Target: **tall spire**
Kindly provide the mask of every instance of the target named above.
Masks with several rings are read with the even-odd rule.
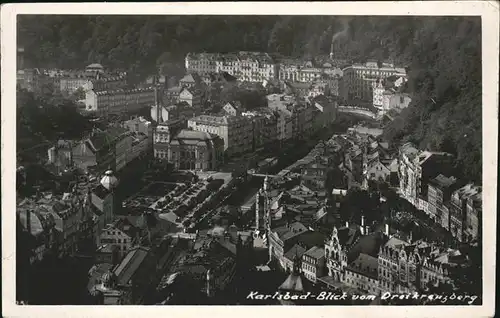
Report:
[[[292,273],[297,276],[300,275],[300,271],[301,265],[300,257],[298,255],[297,249],[293,260],[293,269]]]

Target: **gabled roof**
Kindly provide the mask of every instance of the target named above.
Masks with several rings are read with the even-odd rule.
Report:
[[[297,257],[301,258],[302,256],[306,251],[307,250],[303,247],[297,244],[296,244],[286,252],[284,256],[287,259],[293,261],[295,257]]]
[[[289,291],[296,292],[303,292],[304,290],[304,286],[303,284],[301,275],[296,275],[292,272],[285,281],[280,285],[279,290]]]
[[[387,241],[386,237],[380,232],[375,232],[368,235],[362,236],[357,241],[352,247],[349,252],[348,261],[350,262],[357,258],[361,254],[368,255],[376,258],[380,250],[380,247],[384,245]]]
[[[200,131],[196,131],[187,129],[183,129],[172,139],[180,139],[191,140],[206,141],[214,139],[214,136],[209,133]]]
[[[338,230],[338,232],[337,237],[338,235],[339,243],[343,246],[349,248],[355,241],[360,235],[359,227],[351,228],[353,227],[343,227]]]
[[[130,237],[134,237],[140,230],[136,225],[126,218],[120,218],[112,224],[112,228],[113,227],[121,231]]]
[[[94,133],[88,140],[88,143],[92,151],[96,152],[105,147],[110,145],[118,139],[123,135],[129,131],[125,128],[119,127],[109,127],[106,131]]]
[[[195,73],[191,73],[186,75],[179,81],[182,82],[186,82],[190,83],[197,84],[201,82],[201,79],[199,75]]]
[[[236,110],[241,110],[242,108],[242,106],[240,102],[238,101],[229,101],[231,102],[227,102],[224,106],[225,107],[228,105],[232,107]]]
[[[307,251],[303,254],[315,259],[319,259],[323,257],[325,252],[323,248],[316,246],[314,246]]]
[[[118,285],[124,285],[128,284],[130,280],[135,274],[146,259],[151,249],[144,247],[140,246],[132,249],[125,257],[119,265],[115,268],[113,272],[117,279]]]
[[[294,222],[292,224],[279,227],[273,230],[283,242],[304,233],[308,230],[306,226],[299,222]]]
[[[443,188],[447,188],[453,185],[457,182],[457,179],[455,177],[451,176],[452,177],[447,177],[441,174],[440,174],[435,178],[430,180],[429,183],[433,185],[445,189]]]
[[[350,264],[349,263],[348,269],[372,278],[378,278],[378,258],[362,253]]]

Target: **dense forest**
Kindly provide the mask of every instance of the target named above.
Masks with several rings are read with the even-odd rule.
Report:
[[[16,139],[18,160],[21,162],[27,161],[31,161],[46,157],[46,151],[51,143],[59,139],[73,139],[82,138],[84,133],[88,132],[92,129],[92,125],[88,120],[78,113],[75,102],[57,93],[50,89],[35,93],[18,88],[17,91],[17,134]]]
[[[481,178],[481,117],[481,22],[479,17],[361,17],[301,16],[72,16],[18,16],[18,43],[25,48],[26,65],[40,67],[81,68],[87,63],[98,62],[109,68],[121,69],[143,76],[156,71],[160,65],[166,73],[180,72],[185,54],[190,51],[223,52],[243,50],[265,51],[294,57],[313,57],[329,53],[332,46],[335,58],[357,61],[372,59],[390,61],[407,67],[409,74],[409,92],[413,97],[411,105],[386,128],[386,137],[394,142],[412,141],[423,148],[448,151],[456,155],[464,177],[480,182]]]

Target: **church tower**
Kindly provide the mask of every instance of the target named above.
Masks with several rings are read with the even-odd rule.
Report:
[[[115,216],[117,212],[121,207],[121,202],[118,197],[116,189],[119,183],[118,179],[117,179],[112,170],[108,170],[103,177],[100,182],[103,187],[110,193],[104,200],[110,202],[107,204],[103,204],[104,214],[104,224],[107,224],[113,221]]]
[[[329,276],[333,277],[335,281],[342,281],[344,274],[344,270],[347,265],[347,254],[345,250],[341,244],[338,237],[338,229],[334,226],[330,239],[326,242],[325,247],[325,257],[327,265],[328,271]]]

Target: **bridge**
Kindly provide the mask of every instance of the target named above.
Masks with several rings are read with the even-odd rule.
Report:
[[[344,113],[350,113],[360,115],[374,119],[378,119],[378,115],[370,110],[369,109],[355,106],[338,106],[338,111]]]

